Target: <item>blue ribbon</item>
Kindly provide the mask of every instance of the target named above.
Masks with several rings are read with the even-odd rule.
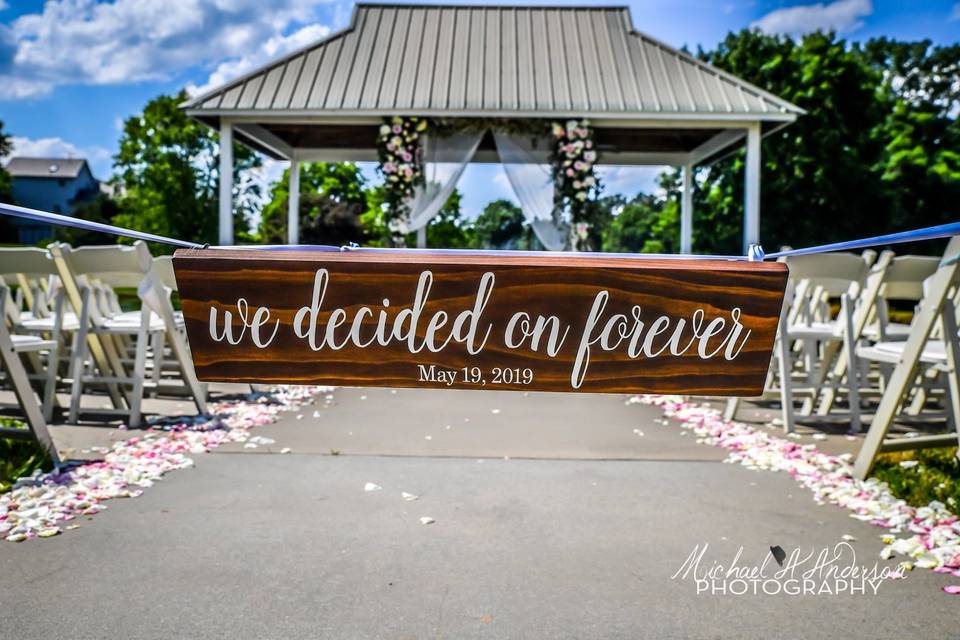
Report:
[[[796,256],[847,250],[892,244],[949,237],[960,234],[960,221],[937,226],[896,233],[851,241],[841,242],[767,254],[765,258],[772,259],[783,257]]]
[[[77,218],[50,213],[4,203],[0,203],[0,213],[6,215],[40,222],[121,236],[150,241],[186,248],[203,249],[206,245],[187,241],[179,240],[123,228],[101,223],[92,222]]]
[[[610,257],[627,258],[659,259],[744,260],[756,261],[855,249],[892,244],[949,237],[960,234],[960,222],[862,239],[778,252],[764,255],[762,249],[752,244],[749,256],[728,256],[616,253],[606,255]],[[151,234],[114,226],[8,204],[0,203],[0,214],[46,223],[161,243],[184,248],[199,249],[208,248],[208,245]],[[340,247],[329,245],[256,245],[252,246],[232,246],[211,248],[288,251],[351,251],[417,254],[487,255],[542,256],[544,252],[528,251],[499,251],[464,249],[422,249],[362,248],[355,245]],[[550,252],[571,257],[584,257],[591,254],[577,252]]]

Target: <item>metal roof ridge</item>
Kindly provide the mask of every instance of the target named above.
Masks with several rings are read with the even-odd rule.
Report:
[[[535,9],[558,10],[629,10],[629,6],[621,4],[533,4],[522,4],[503,2],[464,4],[444,3],[440,2],[432,3],[417,3],[405,1],[393,2],[359,2],[355,4],[355,9],[364,8],[378,8],[382,7],[399,8],[455,9]]]

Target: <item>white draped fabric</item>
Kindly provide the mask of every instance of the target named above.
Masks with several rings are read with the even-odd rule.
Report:
[[[529,136],[513,135],[500,131],[494,131],[494,138],[501,163],[528,222],[545,248],[552,251],[562,250],[566,248],[568,235],[568,225],[561,221],[555,220],[553,216],[554,202],[554,187],[550,170],[548,141],[540,139],[535,145]]]
[[[424,136],[422,140],[424,184],[417,187],[410,205],[410,216],[406,222],[407,232],[417,231],[426,226],[432,218],[437,215],[454,190],[463,172],[473,157],[484,133],[484,131],[459,133],[446,137]]]
[[[554,219],[554,188],[551,174],[549,140],[531,140],[530,136],[516,135],[494,130],[494,139],[501,163],[528,222],[545,248],[554,251],[567,249],[569,234],[569,223]],[[424,136],[422,140],[424,184],[416,188],[410,204],[410,216],[398,230],[402,233],[418,231],[418,246],[425,246],[425,227],[439,212],[454,190],[465,169],[474,156],[485,131],[460,133],[445,137]]]

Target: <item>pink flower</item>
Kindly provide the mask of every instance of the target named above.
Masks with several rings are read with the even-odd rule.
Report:
[[[584,158],[586,161],[593,162],[596,158],[596,152],[592,151],[588,151],[584,153]]]
[[[573,177],[574,175],[574,171],[572,168],[568,168],[566,171],[566,176],[569,177]]]
[[[402,126],[398,124],[393,126],[393,133],[398,134],[400,134],[403,130]]]
[[[393,162],[388,162],[383,165],[383,171],[388,174],[395,173],[396,171],[396,166]]]
[[[943,587],[943,591],[948,594],[956,595],[960,595],[960,585],[948,585]]]
[[[404,170],[404,174],[407,178],[411,178],[413,175],[413,171],[410,167],[406,167]]]

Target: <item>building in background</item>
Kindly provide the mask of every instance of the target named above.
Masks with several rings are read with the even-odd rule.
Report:
[[[4,168],[11,175],[13,201],[20,206],[66,215],[73,215],[77,207],[95,199],[101,190],[101,183],[94,177],[86,160],[81,158],[45,158],[13,157]],[[12,222],[16,229],[18,242],[22,244],[34,244],[53,237],[52,226],[27,220],[16,219]]]

